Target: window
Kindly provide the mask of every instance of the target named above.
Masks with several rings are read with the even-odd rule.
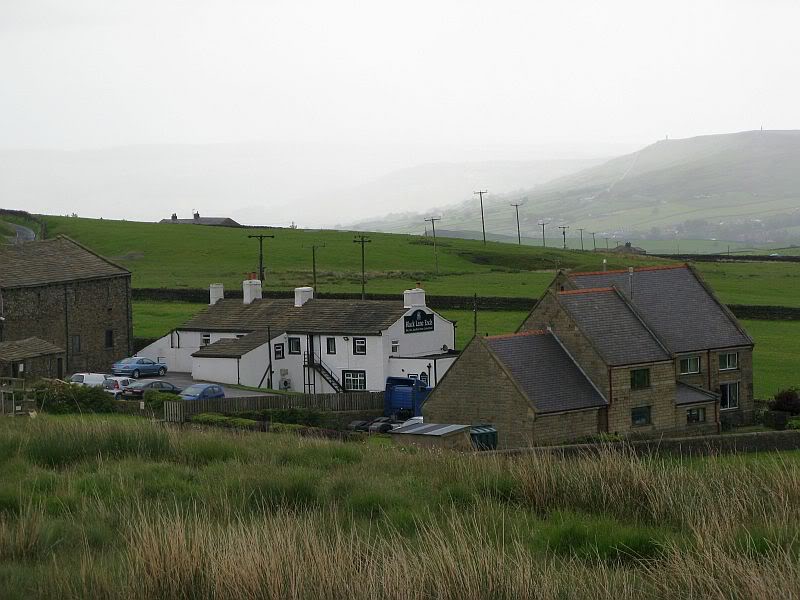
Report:
[[[209,345],[211,342],[211,334],[209,333],[203,333],[201,343],[204,347],[205,346]]]
[[[81,339],[80,335],[72,335],[71,338],[71,352],[74,354],[79,354],[81,351]]]
[[[632,426],[645,426],[651,424],[651,406],[645,406],[643,407],[639,407],[632,409],[631,414],[631,420]]]
[[[702,407],[696,408],[687,409],[687,424],[691,424],[704,423],[706,420],[706,409]]]
[[[274,355],[276,360],[283,359],[284,357],[285,348],[283,343],[279,343],[274,345]]]
[[[680,375],[692,374],[700,373],[700,356],[691,356],[693,357],[680,358]]]
[[[739,407],[739,382],[735,382],[731,383],[725,383],[720,385],[720,391],[721,397],[720,402],[721,409],[735,409]]]
[[[391,343],[391,353],[395,354],[400,352],[399,351],[399,341],[394,339]]]
[[[110,349],[114,347],[114,333],[113,329],[107,329],[105,332],[105,348]]]
[[[336,339],[332,337],[328,337],[326,340],[327,350],[327,354],[336,354]]]
[[[344,388],[347,390],[366,390],[366,371],[342,371],[343,376]]]
[[[367,343],[366,338],[353,338],[353,354],[358,355],[367,355]]]
[[[429,377],[427,372],[421,372],[419,375],[419,380],[428,385],[429,381]]]
[[[650,369],[635,369],[630,371],[631,389],[634,390],[646,389],[650,387]]]
[[[300,338],[296,337],[289,337],[288,340],[288,350],[289,354],[301,354],[301,342]]]
[[[735,353],[719,353],[719,370],[733,370],[738,369],[738,353],[734,352]]]

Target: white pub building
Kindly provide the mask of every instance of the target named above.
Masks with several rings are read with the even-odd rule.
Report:
[[[222,284],[210,285],[210,306],[178,328],[141,350],[137,355],[165,362],[171,372],[190,372],[195,380],[314,393],[324,393],[360,390],[381,391],[389,376],[419,378],[434,387],[455,360],[455,324],[427,307],[424,290],[417,288],[404,291],[403,301],[331,299],[315,299],[312,287],[295,288],[294,299],[262,299],[262,283],[257,280],[243,281],[243,300],[225,299]]]

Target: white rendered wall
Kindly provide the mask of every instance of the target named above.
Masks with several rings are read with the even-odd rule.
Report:
[[[178,372],[191,372],[193,368],[193,359],[191,355],[202,347],[202,332],[176,330],[157,340],[141,350],[135,355],[148,358],[155,361],[160,359],[166,364],[169,371]],[[241,334],[246,332],[215,332],[210,334],[210,342],[212,343],[221,339],[235,338],[237,334]]]

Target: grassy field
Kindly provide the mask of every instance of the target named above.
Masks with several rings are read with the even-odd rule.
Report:
[[[772,397],[776,391],[790,387],[800,387],[800,345],[796,344],[800,336],[800,321],[776,321],[744,320],[741,322],[756,342],[754,354],[754,374],[755,396],[764,399]]]
[[[12,227],[6,222],[0,220],[0,236],[9,237],[16,237],[16,232],[13,227]]]
[[[697,268],[723,301],[729,304],[745,304],[791,306],[795,307],[800,306],[800,263],[704,263],[696,263]]]
[[[0,587],[4,600],[28,598],[216,598],[229,600],[257,598],[420,598],[565,598],[790,598],[800,587],[800,465],[795,454],[687,461],[639,459],[620,453],[564,460],[544,455],[509,458],[422,452],[375,443],[318,441],[275,434],[238,434],[216,431],[171,430],[134,417],[82,418],[41,416],[36,419],[4,419],[0,424]]]

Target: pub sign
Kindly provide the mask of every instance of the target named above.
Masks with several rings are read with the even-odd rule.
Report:
[[[434,313],[428,313],[421,309],[419,309],[404,317],[404,331],[406,334],[423,332],[434,331]]]

